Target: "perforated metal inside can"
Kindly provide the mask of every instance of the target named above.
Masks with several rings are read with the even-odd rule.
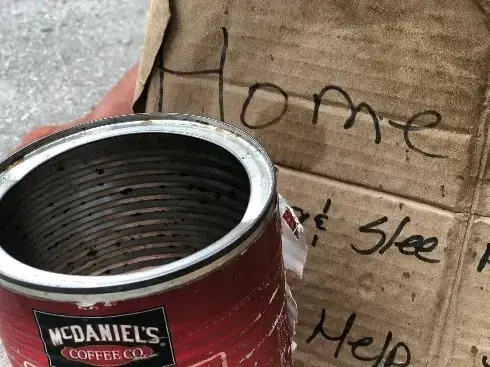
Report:
[[[167,115],[137,115],[101,121],[76,127],[36,142],[0,164],[0,334],[13,366],[228,366],[291,366],[290,338],[287,320],[279,218],[274,167],[263,148],[249,136],[235,128],[213,120],[192,116],[171,114]]]

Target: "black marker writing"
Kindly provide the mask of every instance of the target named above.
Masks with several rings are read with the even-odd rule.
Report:
[[[325,226],[328,219],[327,214],[330,208],[332,202],[329,197],[326,202],[326,203],[321,213],[315,215],[314,220],[316,229],[325,232],[326,228]],[[303,224],[306,220],[310,218],[310,213],[306,213],[303,209],[296,206],[293,206],[292,208],[298,216],[300,223]],[[314,248],[317,244],[319,238],[317,234],[315,234],[312,241],[312,245]]]
[[[206,75],[204,74],[218,74],[219,82],[219,97],[220,117],[221,121],[225,121],[224,110],[224,68],[225,66],[228,47],[228,32],[226,28],[222,26],[223,40],[223,44],[220,59],[219,67],[216,69],[209,69],[194,71],[178,71],[167,68],[162,65],[162,70],[170,74],[181,76]],[[163,76],[160,77],[163,78]]]
[[[411,353],[408,347],[405,343],[401,342],[396,343],[386,355],[392,341],[393,336],[391,331],[388,332],[380,352],[374,356],[369,356],[362,353],[362,348],[367,347],[373,344],[374,338],[369,336],[361,338],[357,340],[348,340],[348,337],[354,325],[357,315],[353,312],[346,321],[343,331],[337,336],[330,335],[325,329],[326,310],[322,309],[319,323],[315,326],[311,335],[307,338],[306,342],[311,344],[319,335],[328,341],[338,342],[333,357],[338,358],[345,344],[349,345],[351,355],[357,360],[368,362],[373,362],[372,367],[379,367],[384,358],[383,367],[390,367],[392,366],[405,367],[410,365],[411,357]],[[403,362],[395,362],[396,358],[404,357]]]
[[[318,122],[318,115],[323,96],[330,91],[335,91],[339,93],[343,96],[347,103],[349,107],[350,111],[350,115],[347,119],[344,124],[344,129],[350,129],[354,124],[356,119],[357,113],[364,109],[368,111],[371,116],[373,120],[375,133],[375,143],[378,144],[381,142],[381,136],[379,120],[377,116],[371,106],[364,102],[362,102],[355,106],[350,96],[344,90],[337,86],[329,85],[324,87],[319,94],[313,94],[314,106],[313,116],[312,123],[315,124]]]
[[[294,206],[292,207],[296,214],[301,224],[303,224],[310,216],[310,214],[305,212],[304,210],[296,206]]]
[[[337,341],[338,343],[336,350],[334,354],[334,358],[338,358],[339,354],[346,339],[354,323],[356,316],[355,312],[350,316],[346,322],[344,329],[341,335],[337,337],[328,336],[324,329],[325,318],[326,316],[326,310],[322,308],[322,311],[319,323],[316,325],[311,336],[305,342],[310,343],[318,336],[319,332],[326,340],[333,341]]]
[[[425,128],[431,128],[435,127],[439,124],[443,117],[437,111],[431,110],[420,112],[413,116],[407,121],[405,125],[399,124],[391,120],[388,121],[390,125],[396,128],[403,130],[404,138],[405,142],[409,148],[419,153],[429,157],[436,158],[447,158],[447,156],[430,153],[424,151],[414,146],[410,139],[409,134],[410,131],[419,131]],[[413,125],[416,121],[425,116],[430,116],[434,117],[434,121],[424,126],[418,125]]]
[[[488,243],[487,246],[485,253],[484,253],[479,262],[477,269],[478,272],[482,272],[486,265],[490,263],[490,243]]]
[[[252,129],[262,129],[278,123],[285,115],[288,109],[288,93],[278,86],[272,83],[256,83],[249,88],[248,95],[242,107],[240,118],[243,125]],[[374,128],[374,142],[377,144],[381,143],[381,137],[380,119],[372,107],[367,102],[361,102],[355,105],[352,99],[347,92],[338,86],[332,85],[328,85],[321,90],[319,94],[313,94],[313,100],[314,104],[312,122],[315,126],[318,122],[319,116],[319,109],[325,94],[331,91],[336,92],[341,95],[347,103],[350,113],[344,124],[344,129],[349,129],[354,126],[358,113],[364,109],[372,117]],[[274,89],[282,95],[284,100],[282,112],[273,119],[260,125],[252,125],[247,122],[245,116],[247,110],[257,90],[266,88],[270,89]],[[425,156],[433,158],[447,158],[447,156],[427,152],[415,146],[410,139],[409,131],[419,131],[430,128],[436,127],[443,118],[437,111],[432,110],[428,110],[417,113],[408,119],[406,123],[402,124],[389,120],[389,124],[394,127],[403,131],[404,138],[405,142],[410,149]],[[417,123],[425,116],[434,117],[434,121],[423,126]]]
[[[426,257],[422,254],[432,252],[438,245],[438,239],[435,237],[430,237],[426,238],[420,235],[413,235],[401,241],[396,241],[404,228],[410,221],[410,217],[405,217],[387,242],[387,237],[386,232],[376,227],[387,222],[388,218],[386,216],[359,227],[359,231],[363,233],[377,234],[381,237],[378,242],[373,247],[366,249],[361,249],[351,244],[352,249],[358,253],[364,255],[371,255],[378,251],[381,255],[394,245],[398,248],[399,252],[405,255],[412,255],[422,261],[429,263],[437,263],[441,260]]]
[[[279,122],[282,118],[287,112],[288,108],[288,96],[285,91],[276,85],[271,83],[257,83],[249,87],[248,95],[242,107],[240,118],[241,123],[245,126],[251,129],[259,129],[267,127]],[[283,107],[281,113],[273,119],[269,121],[265,122],[260,125],[251,125],[247,123],[245,118],[246,112],[251,101],[255,93],[258,89],[274,89],[280,93],[284,97]]]
[[[247,127],[253,129],[261,129],[269,127],[279,122],[286,114],[288,110],[288,93],[279,86],[273,83],[267,82],[256,83],[249,87],[248,94],[242,106],[240,117],[242,124]],[[347,92],[340,87],[335,85],[327,85],[317,94],[313,93],[313,109],[312,124],[317,125],[319,117],[319,109],[326,94],[330,92],[335,92],[341,95],[345,100],[348,106],[350,113],[344,124],[344,129],[349,129],[353,127],[356,121],[356,117],[361,110],[365,110],[372,117],[374,128],[374,142],[377,144],[381,143],[381,136],[380,119],[372,107],[367,103],[362,101],[356,105]],[[220,58],[219,67],[215,69],[206,69],[194,71],[179,71],[163,66],[163,54],[161,56],[157,66],[160,70],[160,91],[159,110],[163,110],[163,71],[178,76],[187,76],[213,74],[217,74],[219,81],[219,97],[220,119],[225,122],[224,109],[224,72],[227,56],[229,38],[227,29],[222,26],[223,42]],[[247,122],[246,113],[256,93],[260,89],[268,89],[278,92],[283,98],[283,107],[281,112],[275,117],[269,121],[257,125],[253,125]],[[435,158],[448,158],[443,155],[427,152],[414,145],[410,138],[410,132],[419,131],[430,128],[436,127],[443,118],[437,111],[432,110],[428,110],[417,113],[408,119],[406,123],[402,124],[389,120],[389,124],[394,127],[403,131],[404,139],[409,149],[428,157]],[[425,117],[434,117],[433,121],[422,126],[420,123]]]

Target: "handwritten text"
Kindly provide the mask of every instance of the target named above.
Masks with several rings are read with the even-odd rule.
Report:
[[[248,94],[242,106],[240,114],[240,120],[243,125],[251,129],[263,129],[280,122],[287,113],[289,105],[289,94],[279,86],[270,82],[258,82],[248,87]],[[319,110],[325,97],[334,93],[339,94],[345,101],[349,110],[349,114],[343,126],[345,130],[354,127],[358,113],[363,110],[367,112],[373,121],[374,135],[374,144],[380,144],[382,137],[380,122],[381,118],[369,104],[365,102],[355,103],[347,92],[339,86],[328,84],[321,89],[319,93],[312,93],[313,107],[311,122],[314,126],[319,122]],[[225,122],[224,89],[224,72],[226,64],[229,41],[228,30],[222,26],[223,39],[219,64],[218,68],[189,71],[181,71],[172,69],[165,66],[161,57],[157,65],[160,71],[160,87],[159,110],[163,112],[163,85],[164,73],[180,76],[217,75],[218,79],[220,119]],[[401,123],[388,119],[388,124],[393,127],[402,131],[405,143],[409,149],[430,158],[447,158],[447,156],[426,151],[416,146],[411,139],[411,133],[436,127],[442,120],[441,114],[434,110],[427,110],[416,113],[405,122]],[[267,121],[263,121],[258,125],[251,124],[247,119],[247,113],[258,90],[267,90],[279,94],[282,98],[282,109],[277,115]]]
[[[344,329],[340,335],[336,336],[332,336],[325,331],[325,326],[326,310],[322,309],[319,323],[315,327],[311,335],[305,342],[310,343],[319,336],[323,337],[327,341],[337,342],[337,347],[332,357],[338,358],[345,344],[350,345],[350,353],[356,360],[368,362],[373,362],[372,367],[376,367],[381,366],[381,362],[384,360],[383,367],[390,367],[392,366],[405,367],[410,365],[411,358],[411,354],[410,350],[406,344],[402,342],[398,342],[389,349],[393,336],[391,331],[388,332],[380,352],[375,355],[369,356],[361,352],[363,348],[372,345],[374,341],[373,337],[368,336],[355,340],[349,340],[348,338],[357,316],[356,313],[352,313],[347,320],[345,324]]]
[[[426,257],[424,254],[432,252],[438,245],[438,239],[435,237],[430,237],[426,238],[421,235],[413,235],[401,241],[396,241],[404,228],[410,221],[409,217],[404,218],[388,241],[386,233],[382,230],[376,227],[387,222],[388,218],[386,216],[364,225],[359,228],[359,232],[376,234],[380,236],[378,243],[367,249],[361,249],[351,244],[352,249],[358,253],[364,255],[370,255],[378,251],[380,255],[384,253],[393,246],[397,247],[400,253],[406,255],[411,255],[422,261],[429,263],[437,263],[441,260]]]

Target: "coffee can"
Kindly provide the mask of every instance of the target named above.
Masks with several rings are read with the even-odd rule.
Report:
[[[285,292],[285,276],[281,245],[281,223],[274,165],[264,149],[251,137],[235,127],[207,118],[176,114],[143,114],[107,119],[77,126],[38,141],[12,155],[0,164],[0,337],[13,367],[75,367],[79,366],[190,367],[287,367],[291,366],[291,338]]]

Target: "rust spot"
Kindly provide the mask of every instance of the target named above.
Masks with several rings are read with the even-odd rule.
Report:
[[[96,256],[98,252],[96,249],[91,249],[87,252],[87,256]]]
[[[410,274],[409,272],[403,272],[403,278],[408,279],[409,279],[411,275]]]

